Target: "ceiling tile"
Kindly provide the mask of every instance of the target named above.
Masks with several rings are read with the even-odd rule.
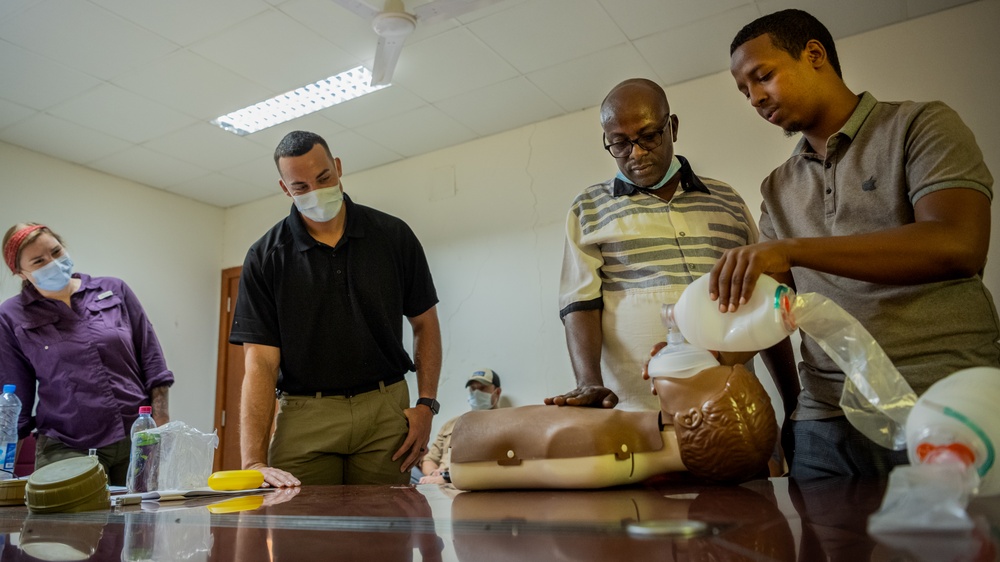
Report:
[[[322,115],[347,128],[351,128],[381,120],[427,105],[425,101],[397,83],[390,86],[332,107],[323,110]]]
[[[2,20],[28,8],[38,3],[41,0],[3,0],[0,4],[0,20]]]
[[[462,15],[455,19],[463,24],[467,24],[510,8],[518,4],[525,2],[527,0],[500,0],[487,6]]]
[[[331,120],[325,117],[326,110],[324,110],[253,133],[243,138],[266,149],[268,155],[270,156],[284,136],[293,131],[300,130],[314,132],[324,137],[340,132],[343,128]]]
[[[152,151],[169,156],[211,171],[216,171],[238,165],[257,158],[265,158],[269,155],[267,150],[243,137],[239,137],[203,121],[147,142],[143,145]]]
[[[127,0],[90,0],[123,17],[180,45],[187,45],[216,33],[223,31],[237,23],[269,8],[268,4],[258,0],[171,0],[167,2]]]
[[[37,113],[35,110],[0,98],[0,129],[27,118]]]
[[[412,91],[425,100],[434,102],[517,76],[517,71],[498,56],[466,29],[458,28],[418,43],[405,45],[401,55],[394,76],[394,81]]]
[[[176,49],[176,45],[89,2],[77,1],[48,0],[0,23],[0,38],[88,74],[107,80]]]
[[[364,63],[371,65],[377,39],[371,23],[326,0],[0,0],[0,66],[7,80],[0,80],[0,140],[158,187],[173,183],[187,196],[223,207],[278,193],[272,151],[284,135],[295,129],[315,131],[327,138],[349,174],[565,113],[596,106],[614,84],[631,77],[648,77],[667,85],[728,69],[728,43],[739,28],[760,15],[790,6],[815,12],[838,38],[963,4],[972,0],[613,0],[499,0],[467,14],[430,25],[420,21],[404,47],[393,87],[241,138],[208,124],[209,119]],[[403,0],[408,10],[433,0]]]
[[[373,30],[370,22],[328,0],[292,0],[282,4],[281,11],[347,52],[362,60],[374,58],[378,37]]]
[[[715,0],[708,2],[701,0],[672,0],[668,2],[660,0],[599,0],[602,5],[618,26],[630,39],[636,39],[665,30],[682,26],[747,4],[749,0]]]
[[[905,16],[905,8],[903,0],[882,0],[875,2],[868,0],[839,0],[835,3],[824,0],[758,0],[761,14],[767,14],[787,8],[795,8],[807,11],[821,21],[828,29],[835,39],[853,35],[903,20]]]
[[[135,146],[105,158],[92,162],[87,166],[101,171],[157,188],[163,188],[209,174],[206,170],[139,146]]]
[[[274,194],[255,186],[249,185],[239,180],[218,173],[214,173],[194,179],[170,187],[167,191],[202,202],[224,208],[256,200]]]
[[[630,43],[622,44],[564,63],[528,74],[527,78],[567,111],[574,111],[598,105],[614,85],[628,78],[643,77],[656,80],[657,75]]]
[[[909,17],[919,17],[956,6],[967,3],[971,0],[905,0],[906,14]]]
[[[161,135],[177,130],[196,121],[192,117],[182,114],[153,101],[122,89],[113,85],[107,84],[98,87],[82,95],[49,110],[51,114],[132,142],[140,143]]]
[[[634,41],[635,47],[657,74],[663,84],[674,84],[728,69],[730,60],[728,47],[736,33],[745,25],[760,16],[754,5],[746,6],[717,15],[680,28],[662,32]],[[684,52],[684,56],[676,55]]]
[[[360,60],[303,27],[290,17],[275,10],[269,10],[240,23],[224,32],[191,46],[191,50],[254,81],[271,89],[275,95],[318,81],[358,65]]]
[[[357,128],[358,133],[399,154],[409,157],[468,141],[476,137],[473,132],[436,108],[427,106],[399,116]]]
[[[376,143],[352,131],[344,131],[330,136],[324,135],[334,155],[341,159],[344,175],[350,175],[374,167],[403,159],[402,155]]]
[[[0,79],[0,98],[4,98],[32,108],[43,110],[93,88],[102,83],[97,79],[10,44],[0,41],[0,66],[5,76],[16,76],[17,79]]]
[[[64,160],[84,164],[123,150],[129,147],[128,142],[50,115],[40,113],[0,130],[0,140],[26,148]]]
[[[541,121],[562,114],[562,108],[525,78],[520,77],[451,98],[434,105],[480,135],[488,135]],[[490,111],[484,111],[483,107],[490,107]]]
[[[473,22],[466,27],[497,53],[521,72],[525,73],[557,64],[624,42],[626,38],[617,27],[609,26],[604,9],[594,0],[550,0],[543,2],[526,2]]]
[[[194,53],[184,50],[180,50],[163,59],[118,78],[112,82],[125,89],[197,118],[209,120],[274,96],[270,90]]]

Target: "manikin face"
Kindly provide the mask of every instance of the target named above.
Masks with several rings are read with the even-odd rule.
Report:
[[[746,42],[734,51],[731,58],[731,72],[739,89],[762,118],[779,127],[789,134],[807,131],[818,121],[816,70],[810,62],[809,45],[798,59],[774,45],[770,35],[764,34]]]

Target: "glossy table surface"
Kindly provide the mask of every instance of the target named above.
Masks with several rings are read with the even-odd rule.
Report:
[[[1000,498],[977,498],[967,510],[977,524],[974,532],[955,535],[929,533],[877,540],[866,532],[867,517],[879,508],[885,483],[834,479],[800,482],[783,478],[750,482],[741,486],[708,486],[665,480],[639,487],[592,491],[537,491],[459,492],[447,486],[425,485],[415,487],[315,486],[281,491],[220,503],[218,498],[123,507],[101,512],[43,515],[29,514],[24,506],[0,508],[1,560],[195,561],[434,560],[489,561],[745,560],[750,561],[908,561],[997,560],[1000,547]],[[670,530],[670,534],[640,534],[648,528]]]

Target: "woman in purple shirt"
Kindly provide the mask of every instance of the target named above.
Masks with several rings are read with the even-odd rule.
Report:
[[[113,485],[125,485],[130,449],[129,431],[141,405],[152,405],[154,418],[158,425],[168,422],[168,390],[174,379],[166,364],[153,328],[134,293],[120,279],[73,273],[73,264],[58,235],[45,226],[34,223],[18,223],[7,231],[2,244],[4,263],[23,283],[21,293],[0,304],[0,384],[16,384],[16,392],[23,404],[19,422],[19,439],[25,438],[33,429],[38,431],[35,468],[70,457],[86,455],[94,447]]]

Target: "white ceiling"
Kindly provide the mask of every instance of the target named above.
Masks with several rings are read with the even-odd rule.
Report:
[[[970,0],[551,0],[506,0],[456,19],[418,28],[405,45],[390,88],[242,138],[208,124],[217,116],[362,64],[371,67],[377,39],[368,22],[327,0],[0,0],[0,140],[220,207],[229,207],[277,193],[277,175],[270,155],[283,134],[299,128],[323,134],[350,173],[597,105],[611,86],[623,79],[642,75],[668,85],[728,69],[728,44],[742,25],[765,13],[798,6],[821,18],[837,39],[924,15]],[[409,9],[428,0],[407,0]]]

